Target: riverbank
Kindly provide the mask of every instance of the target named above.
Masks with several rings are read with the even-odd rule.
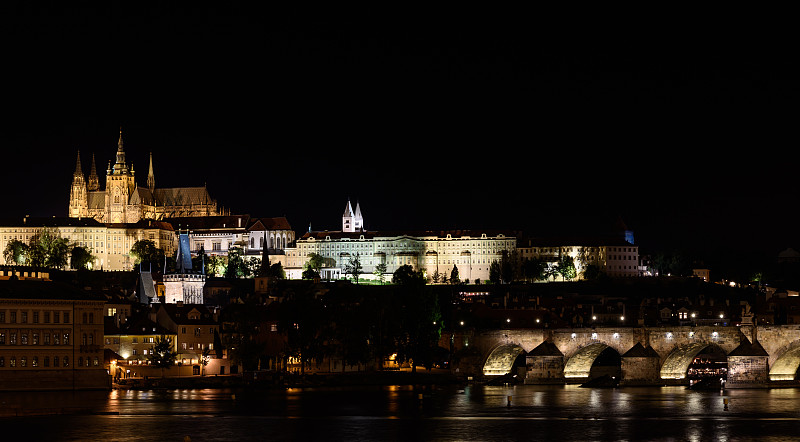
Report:
[[[112,384],[112,389],[125,390],[229,388],[293,388],[335,386],[406,385],[456,384],[460,382],[448,370],[419,370],[415,372],[407,371],[390,371],[335,373],[323,373],[301,374],[263,371],[259,372],[250,372],[240,375],[176,377],[154,378],[134,378],[124,379]]]

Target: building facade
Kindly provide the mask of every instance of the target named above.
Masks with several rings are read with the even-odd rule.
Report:
[[[384,278],[391,279],[391,275],[401,266],[410,265],[417,271],[421,271],[429,278],[438,273],[449,277],[454,267],[458,269],[459,278],[463,281],[488,281],[491,263],[500,260],[504,252],[513,252],[516,247],[516,238],[512,232],[466,230],[434,231],[381,232],[356,230],[355,226],[363,227],[363,219],[359,205],[354,213],[348,201],[341,225],[349,231],[309,231],[296,241],[296,247],[285,249],[286,259],[284,266],[288,278],[299,279],[311,253],[322,256],[329,263],[322,271],[321,278],[326,279],[337,279],[345,276],[345,267],[357,256],[362,268],[361,279],[375,279],[379,277],[375,272],[379,265],[385,265]]]
[[[103,342],[104,338],[103,317],[105,299],[99,299],[68,285],[46,280],[0,280],[0,390],[43,390],[104,389],[110,386],[108,373],[103,366]]]
[[[136,181],[133,166],[128,166],[123,148],[122,131],[120,130],[115,164],[109,161],[106,173],[105,189],[101,190],[93,154],[89,178],[85,178],[82,170],[79,151],[71,186],[68,216],[74,218],[90,217],[104,223],[135,223],[143,219],[161,219],[167,217],[192,216],[208,216],[220,214],[216,201],[211,198],[205,186],[195,187],[156,188],[153,166],[153,158],[151,153],[146,186],[139,186]]]
[[[177,240],[171,225],[164,222],[144,219],[134,223],[112,224],[104,224],[92,218],[38,218],[26,217],[22,219],[0,220],[0,249],[4,250],[10,241],[17,240],[27,243],[35,235],[45,229],[53,230],[72,244],[84,247],[90,251],[95,258],[92,264],[93,269],[115,271],[133,269],[134,262],[129,253],[134,243],[139,240],[145,239],[153,241],[156,247],[164,250],[166,255],[175,255],[177,248]]]
[[[605,237],[563,238],[553,237],[545,238],[530,238],[522,240],[517,249],[518,256],[523,259],[541,259],[554,266],[563,257],[567,256],[573,259],[579,280],[589,266],[594,266],[601,272],[613,277],[629,277],[642,276],[643,270],[641,265],[637,246],[621,238]]]

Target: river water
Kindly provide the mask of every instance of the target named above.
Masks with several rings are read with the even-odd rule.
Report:
[[[0,427],[6,436],[17,435],[22,440],[182,441],[187,435],[192,441],[359,440],[392,441],[440,440],[489,441],[530,440],[553,441],[607,441],[636,440],[671,441],[800,440],[800,389],[693,391],[680,387],[661,387],[606,389],[588,389],[575,386],[385,386],[381,387],[313,388],[273,391],[202,389],[198,390],[122,391],[79,393],[0,393],[0,406],[36,409],[78,407],[91,412],[67,415],[0,417]]]

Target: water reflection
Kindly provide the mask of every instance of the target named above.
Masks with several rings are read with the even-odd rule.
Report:
[[[765,440],[794,437],[800,417],[796,404],[800,398],[799,389],[749,390],[728,390],[723,393],[687,390],[682,387],[604,389],[586,389],[575,386],[402,386],[347,388],[317,388],[281,390],[167,390],[72,393],[1,393],[0,398],[4,410],[14,408],[41,409],[58,407],[89,410],[93,413],[47,416],[1,417],[0,422],[10,434],[26,434],[27,439],[85,440],[90,439],[125,440],[180,440],[188,434],[194,440],[293,440],[310,438],[372,440],[506,440],[510,439],[567,440],[730,440],[754,438]],[[723,399],[728,399],[729,409],[724,411]]]

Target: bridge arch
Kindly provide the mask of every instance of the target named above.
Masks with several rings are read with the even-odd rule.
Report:
[[[694,342],[692,343],[679,345],[671,351],[662,365],[659,376],[663,379],[685,379],[690,365],[691,365],[696,357],[710,347],[724,354],[728,354],[714,343],[706,342]]]
[[[486,376],[498,376],[505,375],[511,372],[515,362],[519,356],[525,354],[524,349],[519,345],[511,343],[509,344],[502,344],[497,346],[491,351],[484,364],[482,373]]]
[[[769,379],[772,381],[791,380],[795,380],[797,372],[800,367],[800,341],[796,341],[791,344],[787,350],[780,354],[773,364],[771,365],[769,373]]]
[[[604,355],[615,357],[618,369],[620,362],[619,360],[620,356],[616,349],[604,343],[596,342],[580,348],[568,359],[564,367],[564,378],[592,378],[592,368],[599,359],[604,358]]]

